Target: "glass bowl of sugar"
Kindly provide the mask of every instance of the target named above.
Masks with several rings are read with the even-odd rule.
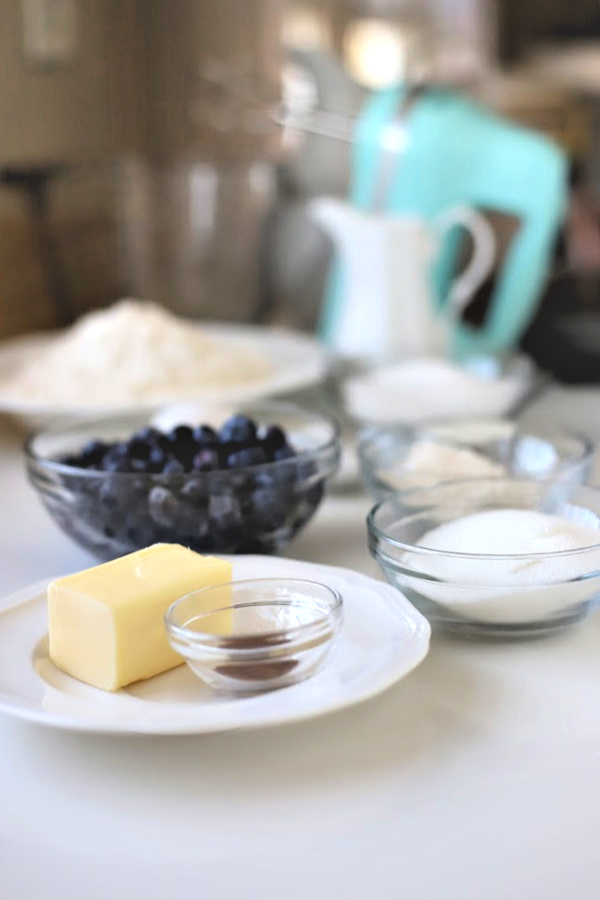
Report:
[[[585,436],[572,433],[523,427],[511,419],[475,418],[437,420],[414,426],[399,424],[366,427],[359,436],[358,453],[361,476],[366,488],[375,500],[382,500],[399,491],[430,486],[453,479],[513,477],[586,483],[592,471],[594,446]]]
[[[374,507],[368,517],[369,549],[391,584],[397,587],[434,625],[464,636],[507,638],[537,637],[576,623],[590,614],[600,600],[600,490],[570,482],[511,478],[458,480],[398,493]]]

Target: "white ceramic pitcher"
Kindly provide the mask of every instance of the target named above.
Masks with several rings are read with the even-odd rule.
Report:
[[[429,225],[419,218],[363,212],[338,199],[322,197],[308,202],[308,213],[334,241],[343,271],[343,290],[336,300],[337,309],[330,313],[326,339],[332,349],[345,356],[373,360],[390,360],[425,355],[448,355],[453,325],[492,269],[496,254],[495,236],[488,222],[473,209],[465,206],[452,207],[442,213]],[[465,270],[454,281],[443,313],[436,312],[431,287],[431,270],[440,243],[445,233],[455,226],[461,226],[469,232],[473,241],[472,257]]]

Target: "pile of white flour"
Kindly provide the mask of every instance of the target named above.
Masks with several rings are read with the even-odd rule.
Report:
[[[126,299],[107,309],[86,315],[0,383],[0,395],[12,401],[39,401],[58,406],[84,405],[115,406],[161,403],[176,398],[194,397],[200,391],[216,391],[265,379],[271,374],[271,365],[260,353],[205,333],[195,322],[179,319],[153,303]]]

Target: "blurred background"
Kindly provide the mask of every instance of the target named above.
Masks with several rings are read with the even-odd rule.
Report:
[[[334,239],[307,212],[307,203],[317,196],[352,197],[364,210],[371,202],[358,198],[368,172],[359,168],[360,154],[382,138],[372,130],[374,112],[368,104],[401,84],[407,90],[396,117],[402,137],[391,149],[396,168],[420,125],[408,113],[440,89],[469,100],[506,121],[550,139],[567,162],[568,191],[558,227],[545,230],[552,249],[516,340],[545,370],[566,383],[600,382],[600,9],[594,0],[319,0],[0,0],[0,338],[67,325],[88,310],[104,307],[123,296],[150,298],[179,314],[198,318],[285,325],[309,331],[322,328],[323,305],[331,272]],[[515,239],[526,236],[527,217],[542,214],[527,207],[527,183],[517,174],[524,207],[477,202],[477,191],[467,198],[491,223],[499,249],[494,270],[479,288],[466,314],[473,329],[484,327],[495,292],[509,261]],[[471,132],[461,132],[456,119],[440,117],[427,138],[431,144],[469,144]],[[393,210],[393,189],[384,190],[370,208]],[[511,182],[510,171],[488,170],[493,186]],[[535,249],[519,259],[524,271],[539,264]],[[509,144],[493,158],[511,159]]]

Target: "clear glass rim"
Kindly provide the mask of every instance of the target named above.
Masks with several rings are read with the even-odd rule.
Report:
[[[487,592],[505,594],[509,585],[508,581],[500,585],[490,584],[483,579],[476,582],[466,582],[458,580],[449,580],[412,568],[404,566],[394,556],[393,558],[375,551],[373,555],[382,568],[391,570],[406,578],[410,578],[412,582],[440,585],[455,589],[459,588],[468,591],[483,589]],[[535,590],[560,586],[578,584],[596,579],[600,576],[600,570],[594,569],[584,574],[562,579],[558,581],[547,581],[541,580],[529,586],[517,586],[516,590]],[[444,605],[439,601],[428,596],[428,601],[436,605]],[[485,562],[489,557],[482,555],[477,559]],[[532,555],[524,557],[529,560],[536,558]],[[516,555],[510,558],[519,559]]]
[[[439,550],[397,540],[386,533],[376,522],[376,518],[384,508],[392,508],[402,497],[410,498],[419,494],[433,491],[441,487],[480,487],[484,485],[519,484],[540,488],[561,488],[593,492],[600,502],[600,488],[568,482],[512,478],[484,479],[460,479],[438,482],[436,485],[396,492],[391,496],[377,503],[369,512],[367,518],[367,526],[369,534],[382,544],[409,553],[425,557],[468,560],[473,562],[490,561],[504,561],[508,559],[541,561],[572,557],[600,550],[600,528],[598,543],[568,550],[519,554],[480,554]],[[406,521],[424,512],[416,509],[412,511],[406,511],[397,518],[396,524]],[[428,508],[445,507],[443,503],[432,503]],[[464,511],[462,515],[469,515],[469,511]]]
[[[239,653],[262,654],[266,650],[281,644],[289,644],[312,635],[338,620],[343,608],[343,599],[341,593],[329,586],[319,582],[304,579],[272,577],[236,580],[218,585],[213,585],[193,591],[179,598],[170,605],[164,615],[164,622],[168,633],[186,643],[226,650],[230,653]],[[258,635],[254,634],[218,635],[208,632],[192,630],[175,622],[174,616],[178,607],[190,598],[223,588],[256,587],[260,585],[300,585],[305,588],[317,589],[323,595],[328,606],[327,610],[316,615],[312,621],[302,625],[262,632]],[[262,606],[292,606],[274,598],[272,600],[235,602],[200,613],[194,620],[205,618],[224,611]],[[248,638],[264,640],[264,646],[243,647],[234,642],[243,643]]]
[[[161,473],[135,472],[106,472],[102,470],[93,470],[66,465],[39,454],[35,450],[35,443],[45,437],[73,434],[95,425],[99,427],[126,421],[136,416],[130,412],[107,417],[87,417],[72,424],[52,426],[35,430],[26,437],[24,451],[28,465],[35,466],[63,475],[73,475],[91,480],[102,479],[108,476],[126,479],[152,478],[157,477],[178,479],[192,477],[196,480],[216,480],[230,477],[234,472],[238,475],[242,473],[280,470],[291,464],[310,461],[316,456],[326,455],[339,450],[340,430],[338,422],[334,417],[322,412],[313,412],[295,404],[279,403],[261,403],[243,404],[239,406],[249,414],[284,414],[293,415],[306,421],[319,422],[329,427],[331,434],[325,442],[313,448],[297,452],[295,456],[289,459],[263,463],[236,470],[221,469],[209,472],[189,472],[167,476]]]

